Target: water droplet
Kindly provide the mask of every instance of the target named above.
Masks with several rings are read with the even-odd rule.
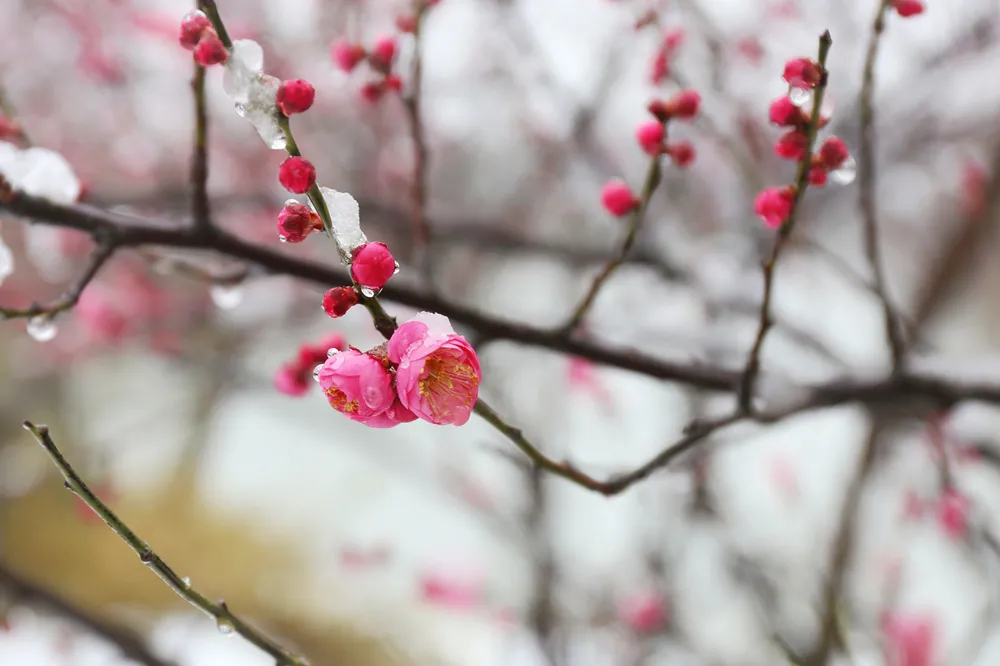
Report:
[[[285,200],[283,205],[287,207],[288,206],[299,204],[297,200],[293,198],[288,198],[290,199]]]
[[[182,22],[186,23],[192,20],[197,17],[202,17],[207,18],[203,11],[197,10],[190,10],[182,17]]]
[[[211,287],[210,293],[212,300],[217,307],[224,310],[233,309],[241,303],[243,296],[243,290],[241,285],[237,284],[225,285],[227,284],[216,284]]]
[[[795,106],[802,107],[811,101],[812,97],[812,91],[808,89],[794,87],[790,89],[788,96],[790,100]]]
[[[330,349],[327,352],[327,357],[329,358],[334,356],[339,353],[340,353],[340,350],[335,347]]]
[[[395,262],[395,266],[393,274],[394,275],[399,273],[401,269],[399,262]]]
[[[182,580],[183,586],[185,589],[189,589],[191,586],[191,579],[188,577],[184,577]]]
[[[235,107],[237,114],[241,117],[246,117],[246,106],[241,103],[235,103]]]
[[[285,235],[281,234],[279,234],[278,238],[281,243],[285,243],[287,242],[287,238]]]
[[[319,382],[320,380],[320,372],[324,365],[320,364],[315,367],[313,373],[313,380]]]
[[[38,315],[29,320],[27,326],[27,332],[35,341],[44,343],[53,340],[56,336],[58,330],[50,315]]]
[[[851,183],[855,180],[857,173],[857,165],[853,156],[848,156],[847,158],[838,169],[830,172],[829,177],[832,182],[841,185],[847,185]]]
[[[375,296],[375,290],[371,288],[366,286],[362,286],[361,292],[364,296],[370,298]]]
[[[221,618],[217,620],[217,628],[220,634],[227,636],[232,636],[234,632],[234,628],[231,622],[225,619]]]

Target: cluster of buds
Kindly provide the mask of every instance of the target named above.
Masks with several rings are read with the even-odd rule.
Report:
[[[202,11],[194,10],[185,15],[182,21],[178,37],[179,42],[184,48],[193,51],[193,57],[198,64],[204,67],[223,63],[229,58],[229,51],[222,42],[207,16]]]
[[[653,118],[640,124],[636,131],[636,139],[643,151],[655,159],[667,154],[677,166],[683,168],[691,164],[695,157],[695,150],[692,144],[686,141],[668,142],[668,125],[673,120],[690,121],[699,113],[701,98],[697,91],[687,90],[679,93],[667,100],[658,99],[651,102],[647,108]],[[636,196],[625,182],[619,179],[611,179],[604,185],[601,195],[602,206],[611,214],[617,217],[625,216],[640,206],[642,202],[640,198]]]
[[[396,35],[385,35],[376,39],[368,50],[361,43],[337,42],[331,48],[331,57],[338,68],[345,72],[350,73],[363,61],[367,62],[376,79],[365,84],[361,89],[361,95],[364,100],[373,103],[379,101],[387,91],[399,91],[402,87],[402,79],[393,71],[398,55],[398,47]]]
[[[339,318],[346,314],[349,309],[359,302],[358,287],[366,295],[370,295],[382,288],[392,276],[399,272],[399,266],[386,245],[379,242],[366,242],[352,253],[350,269],[352,278],[357,287],[335,287],[326,292],[323,299],[323,309],[330,318]]]

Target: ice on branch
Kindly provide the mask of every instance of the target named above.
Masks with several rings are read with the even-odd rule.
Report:
[[[321,192],[329,213],[334,237],[341,251],[349,257],[353,255],[354,251],[368,242],[360,226],[360,211],[358,202],[349,193],[341,192],[325,187],[320,187]]]
[[[10,143],[0,142],[0,173],[13,189],[29,195],[47,199],[55,203],[65,204],[74,203],[79,197],[81,190],[81,184],[67,161],[59,154],[49,149],[34,147],[22,150]]]
[[[233,43],[232,52],[225,64],[223,87],[228,96],[232,99],[240,116],[246,119],[254,126],[261,138],[268,147],[275,150],[283,150],[286,145],[285,135],[279,123],[280,114],[276,100],[278,89],[281,83],[277,78],[263,73],[263,48],[253,40],[238,40]]]
[[[14,270],[14,261],[13,254],[9,247],[4,243],[2,238],[0,238],[0,285],[2,285],[4,281]]]

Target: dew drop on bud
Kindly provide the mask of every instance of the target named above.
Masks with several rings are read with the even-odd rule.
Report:
[[[829,173],[829,179],[836,184],[843,185],[851,184],[855,180],[857,172],[857,165],[853,156],[848,156],[839,168]]]
[[[237,284],[232,285],[216,284],[211,287],[210,293],[212,300],[217,307],[224,310],[232,309],[236,307],[241,303],[243,296],[243,290],[241,285]]]
[[[227,636],[231,636],[234,632],[234,628],[231,622],[227,620],[220,618],[217,622],[217,628],[220,634]]]
[[[320,380],[320,372],[324,365],[320,364],[315,367],[313,373],[313,377],[314,381],[319,382]]]
[[[334,356],[339,353],[340,353],[340,350],[335,347],[334,348],[330,348],[327,352],[327,357],[329,358]]]
[[[287,241],[287,236],[283,235],[284,234],[279,234],[278,239],[279,237],[279,242],[284,243],[288,242]]]
[[[235,103],[235,109],[238,115],[242,118],[246,118],[246,105],[239,103]]]
[[[395,267],[393,272],[393,276],[399,273],[401,269],[400,266],[399,262],[395,262]]]
[[[371,288],[366,286],[362,286],[361,292],[365,297],[372,298],[375,294],[375,290]]]
[[[197,17],[203,17],[207,18],[206,14],[199,10],[190,10],[183,16],[182,21],[183,23],[187,23]]]
[[[790,89],[788,96],[790,100],[795,106],[802,107],[811,101],[812,97],[812,92],[807,89],[794,87]]]
[[[283,206],[287,207],[293,205],[295,205],[299,203],[296,199],[292,198],[288,198],[290,199],[285,200],[283,204]]]
[[[27,332],[35,341],[44,343],[52,340],[56,337],[57,331],[57,327],[50,315],[38,315],[29,320],[27,326]]]

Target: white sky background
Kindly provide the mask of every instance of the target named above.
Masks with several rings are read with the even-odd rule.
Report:
[[[287,331],[271,314],[293,287],[281,279],[249,284],[237,309],[218,314],[221,326],[261,326],[263,333],[242,366],[248,381],[227,392],[213,413],[198,483],[210,507],[255,519],[263,532],[316,543],[315,584],[298,603],[383,633],[416,658],[480,666],[540,663],[534,650],[495,621],[493,609],[526,610],[532,586],[530,556],[518,538],[505,537],[446,489],[448,473],[465,475],[493,496],[504,521],[516,523],[527,501],[516,470],[495,452],[511,446],[478,419],[458,430],[415,423],[384,432],[364,428],[332,413],[317,392],[297,402],[270,389],[270,373],[303,341],[336,328],[361,349],[379,341],[360,311],[333,325],[319,315],[307,330]],[[863,412],[842,407],[762,428],[736,427],[719,441],[710,471],[722,525],[691,518],[687,511],[687,475],[668,471],[611,500],[553,480],[546,524],[562,580],[558,597],[566,624],[578,632],[610,601],[653,585],[644,563],[650,551],[665,557],[673,636],[654,641],[654,664],[776,664],[761,617],[774,617],[787,641],[805,646],[815,631],[810,612],[845,488],[867,430]],[[432,155],[431,213],[492,219],[518,203],[537,163],[536,137],[562,138],[568,113],[594,95],[598,71],[618,37],[628,34],[637,4],[589,0],[520,0],[515,21],[485,0],[443,0],[427,25],[425,111]],[[930,0],[926,16],[906,21],[891,18],[880,58],[878,91],[885,151],[898,150],[900,128],[920,110],[934,112],[943,131],[982,130],[913,161],[883,159],[881,201],[893,294],[907,304],[938,238],[933,229],[958,203],[960,165],[967,156],[986,160],[989,146],[986,122],[1000,106],[996,46],[933,77],[921,76],[923,58],[949,45],[996,4],[990,0]],[[903,561],[899,608],[933,613],[942,626],[939,664],[967,664],[983,612],[996,613],[996,563],[944,535],[933,521],[910,526],[899,520],[905,491],[935,497],[937,472],[923,434],[913,429],[899,437],[864,503],[855,572],[848,581],[859,623],[870,631],[857,637],[858,663],[878,663],[874,628],[886,588],[886,561]],[[598,474],[635,466],[673,440],[692,415],[686,394],[677,387],[605,368],[595,373],[606,400],[568,386],[569,360],[554,354],[497,343],[483,355],[486,391],[501,412],[549,451]],[[704,94],[705,113],[730,132],[741,109],[766,123],[767,103],[782,93],[781,64],[789,57],[814,54],[821,29],[832,31],[831,90],[839,110],[853,111],[873,0],[802,1],[802,20],[769,20],[765,2],[702,0],[701,7],[727,45],[750,34],[760,39],[768,56],[757,69],[737,63],[724,73],[725,95],[713,90],[700,20],[675,1],[665,21],[690,31],[676,67]],[[70,411],[80,441],[104,452],[122,492],[149,490],[168,477],[193,413],[198,377],[188,369],[131,352],[80,364],[66,371]],[[667,181],[682,192],[679,206],[653,208],[647,242],[696,269],[714,299],[755,296],[759,280],[745,242],[754,192],[740,186],[724,155],[693,128],[682,129],[700,151],[694,168]],[[255,16],[296,74],[317,84],[318,103],[337,123],[307,118],[304,135],[337,147],[316,158],[321,171],[370,187],[374,171],[356,163],[405,161],[406,145],[358,128],[364,112],[351,96],[359,81],[331,71],[317,0],[218,3],[230,26]],[[755,332],[752,318],[710,321],[702,294],[692,287],[661,284],[646,271],[627,267],[607,287],[594,307],[595,336],[671,358],[701,360],[711,344],[714,358],[737,364]],[[131,36],[117,24],[110,29],[127,49],[127,67],[145,74],[129,91],[133,122],[83,168],[98,182],[102,168],[173,159],[182,175],[187,151],[189,64],[169,42]],[[875,372],[889,362],[877,303],[813,257],[787,256],[778,268],[777,313],[816,335],[855,371]],[[32,136],[78,161],[92,153],[82,133],[104,136],[122,119],[105,107],[122,95],[61,74],[73,56],[36,48],[32,68],[8,67],[32,34],[0,42],[6,85],[12,100],[40,96],[31,76],[52,76],[75,106],[31,121]],[[590,277],[544,259],[483,260],[454,297],[508,317],[548,326],[560,322]],[[622,45],[626,66],[595,124],[595,142],[629,182],[637,183],[646,161],[631,135],[653,90],[644,83],[655,39],[647,32]],[[604,174],[573,164],[568,175],[532,206],[521,227],[540,237],[611,243],[619,229],[596,204]],[[152,643],[183,666],[237,666],[269,663],[248,647],[184,616],[163,619]],[[239,162],[258,138],[231,110],[213,73],[212,130],[234,147],[213,159],[211,187],[217,192],[240,191]],[[953,355],[994,350],[996,308],[978,293],[934,330],[934,340]],[[418,599],[417,573],[437,569],[485,578],[489,607],[466,614],[430,609]],[[861,269],[860,238],[854,187],[823,193],[826,208],[813,221],[815,236]],[[0,664],[61,665],[49,621],[25,612],[12,618],[15,631],[0,634]],[[638,643],[609,622],[572,640],[571,664],[625,663]],[[816,382],[844,371],[775,335],[765,349],[764,367]],[[955,468],[959,485],[975,499],[978,518],[996,530],[1000,491],[995,469],[967,464]],[[726,562],[735,553],[757,560],[779,589],[777,609],[765,613],[733,579]],[[392,567],[365,575],[336,570],[326,554],[344,545],[392,545]],[[1000,419],[991,409],[966,405],[948,426],[957,438],[990,439]],[[542,56],[513,68],[519,49],[506,31],[518,23]],[[73,664],[108,664],[104,646],[81,640]],[[179,18],[189,2],[150,0],[132,4]],[[0,26],[28,14],[28,0],[0,2]],[[765,184],[788,182],[791,165],[759,164]],[[33,24],[35,36],[61,35],[67,26],[51,16]],[[369,38],[392,25],[377,17],[354,31]],[[834,116],[850,145],[857,140],[857,121]],[[996,637],[977,665],[1000,659],[1000,637]],[[129,403],[129,428],[107,405]],[[512,83],[496,83],[497,70],[512,70]],[[442,280],[463,270],[461,252]],[[185,99],[183,113],[163,100]],[[732,253],[732,235],[745,238]]]

